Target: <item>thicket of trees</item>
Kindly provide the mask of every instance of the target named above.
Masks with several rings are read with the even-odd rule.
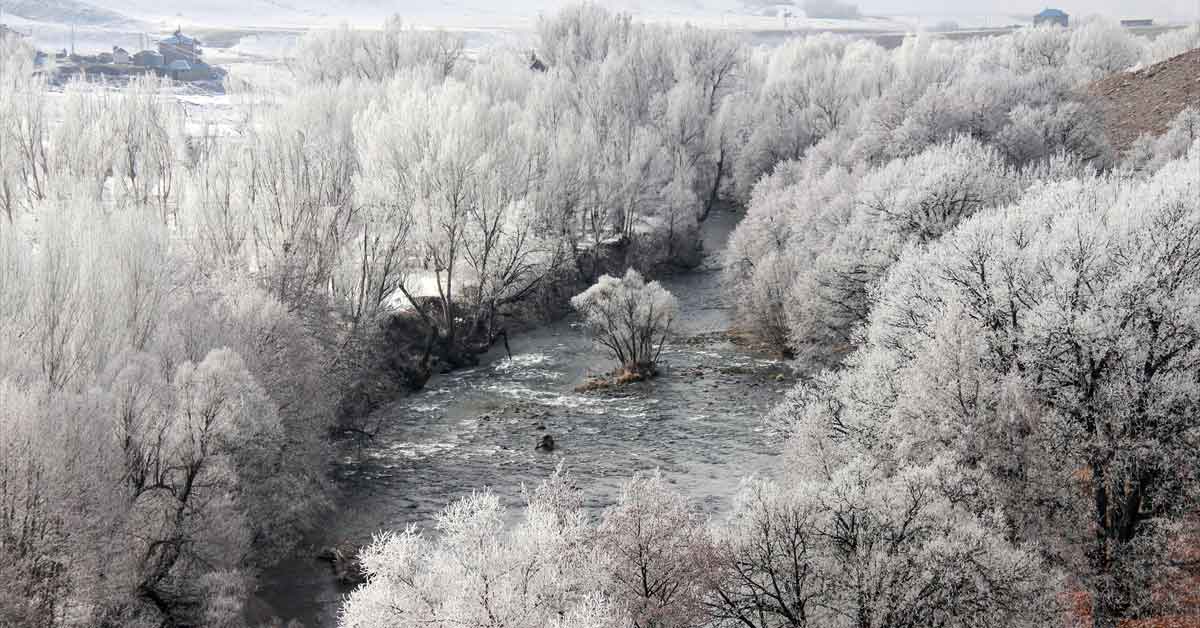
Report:
[[[976,216],[937,243],[906,252],[881,286],[861,345],[844,370],[827,374],[796,392],[778,413],[794,434],[791,449],[799,474],[827,473],[862,458],[897,469],[920,468],[949,455],[960,468],[981,474],[979,485],[1004,507],[997,527],[1007,538],[1040,543],[1040,551],[1089,593],[1095,626],[1115,626],[1125,619],[1176,614],[1187,596],[1171,589],[1192,566],[1171,553],[1173,544],[1187,539],[1197,508],[1195,450],[1200,434],[1191,405],[1197,392],[1195,282],[1200,275],[1194,240],[1200,215],[1200,144],[1186,158],[1170,164],[1146,181],[1112,174],[1040,186],[1016,205]]]
[[[1162,551],[1195,510],[1194,358],[1192,225],[1198,212],[1195,112],[1118,164],[1077,86],[1104,73],[1195,45],[1196,31],[1179,31],[1147,45],[1104,23],[959,44],[913,37],[897,50],[825,35],[753,52],[728,33],[649,25],[582,3],[539,22],[537,51],[546,71],[532,70],[526,53],[499,52],[468,61],[459,38],[387,24],[384,30],[320,32],[306,39],[290,83],[232,91],[234,119],[190,117],[160,81],[140,78],[121,88],[74,82],[52,98],[21,41],[0,41],[0,393],[0,626],[239,626],[256,570],[289,550],[327,504],[327,436],[360,377],[396,360],[377,351],[401,319],[418,330],[416,380],[434,355],[454,365],[493,340],[502,313],[615,272],[695,259],[698,223],[722,196],[750,202],[750,216],[734,236],[726,270],[745,323],[818,366],[845,364],[797,390],[775,418],[791,435],[792,467],[778,483],[752,482],[729,520],[711,527],[659,478],[637,478],[595,525],[560,474],[531,494],[523,522],[510,528],[496,499],[482,494],[448,508],[435,539],[411,531],[382,536],[364,560],[373,577],[346,605],[344,625],[689,626],[962,626],[1042,624],[1057,611],[1058,577],[1089,592],[1098,627],[1168,609],[1178,598],[1164,586],[1183,565]]]
[[[986,515],[990,497],[981,494],[977,478],[946,465],[890,475],[880,466],[865,464],[839,470],[831,482],[803,481],[787,486],[761,480],[748,484],[729,519],[712,525],[659,475],[630,479],[616,502],[592,525],[581,508],[580,497],[561,470],[531,495],[523,517],[512,527],[496,497],[483,493],[452,504],[438,520],[436,538],[427,538],[415,530],[383,534],[364,552],[369,581],[348,597],[339,622],[345,628],[428,626],[594,626],[598,628],[680,628],[706,626],[796,627],[1036,626],[1062,618],[1054,598],[1056,590],[1037,553],[1006,541]]]
[[[732,238],[725,272],[746,326],[798,356],[815,377],[797,388],[771,418],[789,436],[789,476],[839,494],[847,476],[889,484],[924,474],[956,479],[937,483],[953,505],[956,529],[978,529],[1043,577],[1037,592],[1022,593],[1056,606],[1048,590],[1079,591],[1082,611],[1097,628],[1148,618],[1196,613],[1186,590],[1195,587],[1197,568],[1179,550],[1195,541],[1197,428],[1189,405],[1198,389],[1191,299],[1196,259],[1191,248],[1200,207],[1200,147],[1195,109],[1184,110],[1161,138],[1144,138],[1126,155],[1115,155],[1107,145],[1097,115],[1078,88],[1102,76],[1200,46],[1194,27],[1149,45],[1102,21],[1070,29],[1025,29],[1010,37],[947,45],[914,40],[880,58],[867,95],[841,99],[840,125],[809,125],[795,157],[766,159],[772,168],[750,191],[749,214]],[[1002,619],[1001,626],[1039,620],[1029,616]],[[828,500],[816,513],[840,512],[836,500]],[[1000,599],[988,601],[1002,616],[1008,606]],[[855,602],[842,601],[839,610],[858,613]],[[908,625],[895,619],[856,625]],[[916,625],[940,625],[926,617]]]
[[[1094,20],[1074,29],[1026,28],[1010,36],[959,42],[913,38],[889,53],[869,43],[828,37],[801,39],[772,52],[757,98],[744,144],[735,161],[737,194],[748,200],[748,216],[733,237],[726,258],[726,275],[745,327],[785,348],[815,370],[838,363],[851,351],[855,329],[866,321],[872,292],[907,245],[928,243],[981,209],[1009,204],[1037,181],[1050,181],[1118,167],[1153,168],[1182,155],[1190,144],[1186,114],[1168,138],[1144,141],[1136,154],[1119,159],[1108,145],[1098,112],[1080,88],[1096,78],[1200,46],[1200,28],[1182,29],[1153,42],[1143,41],[1114,25]]]

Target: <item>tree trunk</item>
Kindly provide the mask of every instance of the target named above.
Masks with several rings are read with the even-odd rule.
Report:
[[[717,164],[717,169],[713,185],[708,198],[705,204],[703,212],[699,219],[701,223],[706,220],[719,198],[720,187],[723,173],[725,158],[725,151],[722,147]]]

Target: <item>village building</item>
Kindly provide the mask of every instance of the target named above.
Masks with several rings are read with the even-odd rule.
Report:
[[[129,65],[131,62],[130,54],[124,49],[115,45],[112,52],[113,63],[120,65]]]
[[[1040,25],[1047,24],[1060,26],[1065,28],[1069,26],[1069,15],[1063,11],[1058,9],[1048,8],[1034,16],[1034,25]]]
[[[140,67],[155,68],[161,68],[165,65],[165,61],[162,55],[154,51],[146,50],[134,54],[132,60],[133,64]]]
[[[169,37],[158,42],[158,51],[164,60],[165,64],[169,65],[178,60],[186,61],[190,66],[198,61],[202,53],[199,41],[184,34],[178,29]]]

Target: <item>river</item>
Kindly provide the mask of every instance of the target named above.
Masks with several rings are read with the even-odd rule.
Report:
[[[732,310],[719,285],[719,257],[740,213],[715,209],[703,226],[706,256],[698,269],[661,281],[679,299],[681,314],[675,325],[676,339],[663,350],[661,377],[611,394],[578,394],[572,390],[588,376],[615,367],[596,348],[573,317],[511,338],[512,359],[500,348],[484,356],[478,367],[433,377],[422,391],[378,411],[370,420],[379,430],[371,441],[342,444],[335,473],[343,496],[337,514],[313,541],[317,546],[345,541],[365,543],[380,529],[402,529],[412,523],[429,529],[436,514],[451,500],[486,488],[497,494],[515,511],[522,506],[522,486],[533,486],[550,475],[561,460],[583,493],[587,507],[597,514],[613,502],[622,483],[634,472],[657,470],[710,514],[720,514],[747,475],[771,473],[778,461],[778,442],[765,428],[762,418],[794,380],[788,365],[734,346],[721,333],[730,328]],[[337,584],[329,565],[307,556],[292,559],[265,574],[259,597],[277,616],[300,621],[309,628],[334,628],[339,602],[349,590]],[[551,434],[558,447],[551,454],[534,450],[542,434]]]

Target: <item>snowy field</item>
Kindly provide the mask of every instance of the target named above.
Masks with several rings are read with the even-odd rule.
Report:
[[[421,28],[441,28],[463,33],[469,50],[527,44],[538,19],[568,4],[568,0],[514,0],[506,3],[483,0],[201,0],[6,0],[0,21],[30,36],[41,49],[53,50],[74,48],[81,53],[102,52],[118,45],[132,51],[146,48],[161,36],[179,27],[202,38],[215,63],[263,62],[285,57],[305,31],[349,25],[354,28],[378,28],[389,16],[400,15],[409,24]],[[629,13],[641,21],[693,24],[697,26],[747,32],[755,43],[775,44],[794,33],[831,32],[875,36],[952,29],[993,29],[1028,23],[1031,15],[1042,8],[1042,2],[1013,3],[1001,12],[979,0],[944,2],[932,0],[862,0],[854,3],[861,14],[853,19],[821,19],[805,17],[802,1],[775,3],[771,0],[600,0],[598,4]],[[1148,0],[1137,5],[1134,16],[1127,1],[1073,1],[1053,3],[1076,16],[1103,15],[1113,18],[1135,17],[1152,18],[1162,23],[1197,19],[1192,0]]]

